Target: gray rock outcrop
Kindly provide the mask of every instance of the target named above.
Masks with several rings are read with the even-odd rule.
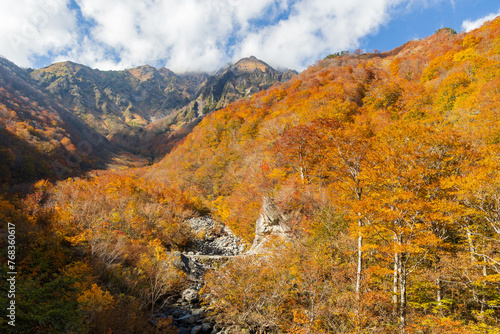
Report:
[[[189,279],[196,281],[200,279],[204,274],[206,270],[202,265],[190,258],[179,252],[174,252],[174,265],[185,273]]]
[[[233,234],[231,230],[226,225],[219,223],[208,217],[198,217],[187,220],[187,222],[191,227],[198,238],[193,243],[192,250],[194,254],[211,255],[232,256],[240,254],[245,250],[246,246],[242,240]]]
[[[256,221],[255,236],[253,243],[247,254],[256,254],[265,252],[266,245],[273,239],[277,238],[281,238],[286,241],[290,239],[292,235],[292,230],[289,223],[296,217],[296,214],[286,212],[278,207],[273,198],[269,197],[264,197],[260,215]]]

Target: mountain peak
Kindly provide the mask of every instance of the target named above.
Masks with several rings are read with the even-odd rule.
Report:
[[[83,69],[82,68],[90,69],[89,67],[84,65],[80,64],[70,61],[64,61],[60,62],[57,62],[46,67],[44,68],[49,68],[56,69],[65,68],[73,70]]]
[[[267,72],[266,71],[270,66],[264,62],[258,59],[254,56],[249,56],[251,57],[243,58],[241,59],[232,66],[233,69],[236,69],[242,72],[252,72],[256,69],[258,69],[263,72]]]
[[[144,81],[152,79],[157,75],[158,71],[155,67],[148,65],[144,65],[142,66],[141,66],[125,70],[137,79],[141,81]]]

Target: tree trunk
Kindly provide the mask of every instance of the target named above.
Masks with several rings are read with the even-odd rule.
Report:
[[[470,229],[467,227],[466,226],[467,238],[469,246],[469,249],[471,257],[471,261],[474,262],[475,262],[476,258],[475,257],[475,248],[472,239],[472,235]]]
[[[361,281],[363,258],[362,246],[363,238],[363,237],[360,230],[358,233],[357,258],[357,262],[356,283],[356,293],[358,300],[360,299]],[[362,226],[361,220],[359,220],[358,223],[358,228]]]
[[[399,253],[395,252],[394,257],[394,263],[393,284],[393,294],[392,298],[393,304],[393,313],[395,317],[397,315],[398,303],[398,299],[399,281],[399,277],[398,273],[399,267]]]
[[[406,308],[407,304],[406,293],[407,275],[405,266],[404,262],[405,262],[405,253],[401,254],[400,253],[399,266],[398,274],[399,273],[400,296],[400,323],[401,333],[405,333],[406,323]]]
[[[484,312],[487,304],[486,298],[486,294],[483,288],[483,293],[481,301],[481,312]],[[483,277],[486,277],[487,275],[487,267],[485,264],[483,267]],[[483,260],[486,261],[486,258]]]
[[[362,246],[363,238],[361,230],[362,225],[362,221],[360,218],[358,221],[358,229],[359,227],[358,234],[357,264],[356,279],[356,285],[355,289],[356,295],[358,321],[359,323],[359,317],[361,305],[360,306],[361,296],[361,281],[363,261],[363,257]]]
[[[438,277],[436,281],[437,289],[436,295],[436,299],[439,307],[440,305],[441,307],[442,296],[443,298],[443,293],[442,288],[443,290],[442,281],[440,277]]]

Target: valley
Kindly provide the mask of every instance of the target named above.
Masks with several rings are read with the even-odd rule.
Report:
[[[331,54],[300,73],[277,71],[254,57],[245,58],[210,75],[199,73],[175,74],[167,69],[144,66],[121,71],[99,71],[69,61],[38,69],[22,69],[5,59],[0,59],[0,233],[7,237],[9,223],[16,226],[16,329],[0,318],[3,333],[296,333],[498,333],[500,322],[500,120],[500,17],[467,34],[444,28],[423,39],[413,40],[389,52]],[[0,264],[4,273],[8,271],[5,251]],[[10,303],[6,294],[0,296],[2,306]],[[1,238],[1,248],[7,250],[8,238]]]

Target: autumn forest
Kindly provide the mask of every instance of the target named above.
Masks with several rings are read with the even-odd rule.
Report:
[[[167,127],[185,135],[175,137],[161,136],[165,149],[155,151],[155,159],[128,148],[136,142],[115,145],[104,122],[93,128],[87,114],[73,114],[69,100],[57,100],[38,83],[35,75],[3,59],[0,63],[0,239],[3,284],[8,292],[9,224],[15,225],[15,285],[16,327],[10,326],[4,314],[0,318],[3,333],[189,333],[167,309],[172,309],[183,293],[196,280],[196,305],[204,311],[203,325],[189,327],[192,333],[500,333],[500,17],[469,33],[457,33],[447,27],[422,40],[411,41],[387,53],[334,53],[300,73],[272,82],[271,86],[259,83],[259,91],[204,114],[170,118]],[[284,233],[270,233],[262,249],[225,258],[208,268],[200,280],[179,267],[179,254],[187,254],[194,245],[211,237],[193,230],[187,220],[208,216],[228,227],[250,250],[256,235],[256,221],[267,215],[264,203],[270,201]],[[271,79],[260,74],[260,62],[244,80]],[[4,311],[13,299],[2,292],[0,299]],[[71,81],[81,82],[78,71]],[[153,136],[141,133],[142,142]],[[230,88],[220,86],[221,95]]]

